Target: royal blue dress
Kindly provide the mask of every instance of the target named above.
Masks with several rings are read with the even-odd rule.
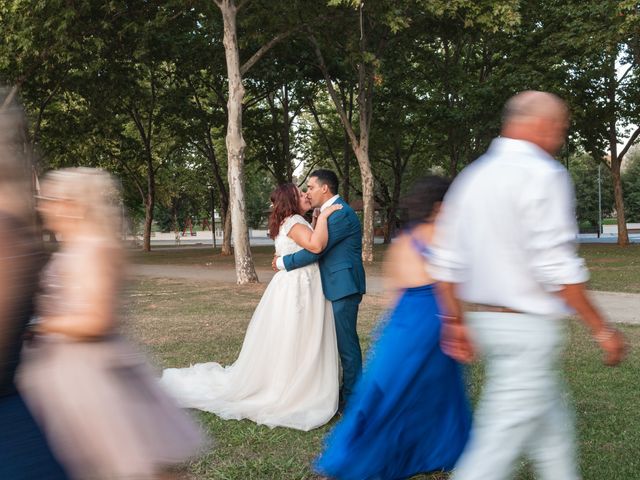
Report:
[[[343,480],[380,480],[403,479],[419,473],[453,469],[467,441],[471,423],[471,416],[460,365],[442,352],[439,344],[441,327],[433,284],[405,290],[382,330],[380,337],[371,350],[362,376],[341,420],[327,438],[325,450],[316,462],[315,469],[323,475]]]

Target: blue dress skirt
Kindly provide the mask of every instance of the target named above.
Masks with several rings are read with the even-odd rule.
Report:
[[[363,374],[341,420],[327,437],[325,450],[316,462],[315,467],[318,472],[329,477],[345,480],[382,480],[403,479],[419,473],[452,469],[463,450],[469,435],[471,416],[460,365],[441,351],[439,343],[441,327],[433,285],[427,285],[406,290],[381,331],[380,337],[372,348]]]
[[[17,394],[0,397],[0,479],[5,480],[67,480],[67,476],[49,449],[44,436],[36,424],[21,397]]]

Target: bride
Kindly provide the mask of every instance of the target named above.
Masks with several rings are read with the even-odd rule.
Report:
[[[323,295],[318,265],[314,263],[303,268],[275,273],[254,313],[246,333],[240,354],[232,365],[225,367],[213,362],[197,364],[187,368],[172,368],[164,370],[161,381],[182,406],[212,412],[225,419],[248,419],[270,427],[281,426],[307,431],[325,424],[333,417],[338,408],[339,365],[334,320],[331,304]],[[308,198],[294,184],[285,184],[278,187],[271,195],[273,210],[269,220],[269,234],[275,241],[276,254],[282,257],[304,248],[317,254],[323,250],[328,240],[327,218],[341,205],[335,205],[324,210],[317,219],[315,229],[301,216],[311,208]]]

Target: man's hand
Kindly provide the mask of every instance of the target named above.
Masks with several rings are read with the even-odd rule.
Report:
[[[274,256],[272,260],[272,267],[273,271],[277,272],[280,270],[277,268],[277,264],[276,264],[278,257],[279,256],[275,255]]]
[[[446,316],[442,316],[442,323],[440,344],[442,349],[445,354],[462,363],[471,363],[475,358],[475,354],[474,349],[468,335],[467,327],[458,319],[450,318]]]
[[[560,296],[568,305],[574,309],[586,326],[590,328],[596,341],[605,354],[603,361],[606,365],[614,366],[621,362],[625,355],[625,344],[623,336],[615,329],[609,326],[606,320],[589,298],[587,294],[585,283],[580,284],[574,284],[564,285],[562,289],[558,292]]]
[[[605,354],[603,361],[604,364],[610,366],[617,366],[622,360],[626,353],[626,348],[624,338],[620,332],[610,327],[606,327],[601,331],[595,334],[594,337]]]

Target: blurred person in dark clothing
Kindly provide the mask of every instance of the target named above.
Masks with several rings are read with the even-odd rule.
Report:
[[[19,362],[23,336],[32,315],[35,295],[38,287],[38,276],[43,263],[43,251],[36,235],[30,183],[31,166],[20,152],[20,135],[23,124],[23,116],[19,107],[7,99],[6,92],[0,90],[0,206],[0,478],[15,480],[27,479],[48,480],[67,479],[66,475],[51,453],[44,437],[26,407],[14,384],[15,373]]]

